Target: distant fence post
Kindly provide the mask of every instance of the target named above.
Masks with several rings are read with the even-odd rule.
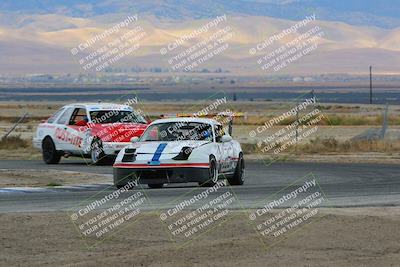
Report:
[[[8,135],[12,133],[12,132],[18,125],[19,124],[28,116],[28,113],[25,113],[13,126],[2,138],[4,139],[8,137]]]
[[[386,105],[383,115],[383,121],[382,128],[380,134],[380,139],[384,139],[385,135],[388,125],[388,109],[389,105],[387,102]]]

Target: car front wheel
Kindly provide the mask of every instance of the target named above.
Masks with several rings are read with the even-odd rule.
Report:
[[[244,181],[244,177],[245,167],[243,155],[244,154],[240,153],[239,156],[236,168],[233,176],[229,178],[228,179],[229,184],[232,185],[243,185]]]
[[[53,141],[50,137],[46,137],[42,142],[42,153],[43,159],[46,164],[58,164],[60,161],[62,155],[61,154],[58,150],[57,152],[55,145]]]
[[[217,163],[215,157],[211,155],[209,159],[209,169],[208,180],[204,183],[200,183],[198,184],[204,187],[209,187],[213,186],[217,183],[219,175],[218,172]]]

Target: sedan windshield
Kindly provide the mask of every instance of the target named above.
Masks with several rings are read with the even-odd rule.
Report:
[[[91,111],[90,113],[91,119],[93,123],[103,124],[114,123],[139,123],[144,124],[148,123],[146,121],[141,115],[131,111],[117,110],[101,110],[97,111]]]
[[[149,126],[142,136],[140,141],[175,141],[190,140],[209,141],[213,141],[213,136],[211,124],[192,122],[183,122],[176,122],[164,123],[156,124]]]

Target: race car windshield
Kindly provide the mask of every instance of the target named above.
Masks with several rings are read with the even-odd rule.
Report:
[[[97,111],[91,111],[90,113],[91,119],[93,123],[105,124],[110,123],[139,123],[144,124],[148,123],[146,121],[141,115],[131,111],[117,110],[101,110]]]
[[[210,124],[201,123],[193,122],[172,122],[166,123],[156,124],[149,126],[142,136],[140,141],[176,141],[191,140],[208,141],[212,141],[213,137],[212,128]]]

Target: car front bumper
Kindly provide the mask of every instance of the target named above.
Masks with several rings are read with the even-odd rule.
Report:
[[[139,165],[135,167],[133,164],[115,164],[113,171],[115,185],[123,185],[130,181],[136,181],[141,184],[175,183],[201,182],[205,182],[209,180],[209,169],[207,164],[199,164],[197,167],[196,164],[185,164],[187,165],[178,164],[171,166],[167,164],[154,167],[150,166],[141,166]]]
[[[103,150],[106,155],[117,155],[119,152],[121,150],[130,144],[132,144],[129,142],[103,142]]]

